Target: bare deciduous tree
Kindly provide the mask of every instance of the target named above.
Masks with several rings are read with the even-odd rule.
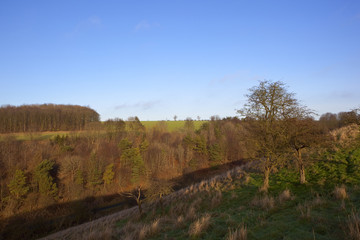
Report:
[[[245,96],[248,98],[247,102],[242,109],[238,110],[238,113],[246,119],[253,123],[248,126],[251,126],[252,138],[257,147],[259,156],[262,161],[261,168],[264,174],[263,190],[267,190],[269,186],[269,176],[272,170],[281,163],[287,146],[285,133],[286,129],[282,123],[287,119],[298,117],[301,107],[295,98],[293,93],[289,93],[286,88],[285,84],[279,81],[275,82],[267,81],[261,81],[259,85],[249,89],[250,93]]]
[[[136,201],[138,208],[140,216],[141,216],[143,212],[142,207],[143,198],[142,197],[142,187],[140,184],[134,191],[130,192],[122,192],[119,194],[128,198],[134,199]]]

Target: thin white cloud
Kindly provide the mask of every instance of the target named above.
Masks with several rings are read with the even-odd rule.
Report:
[[[328,95],[328,98],[331,99],[337,99],[352,100],[359,99],[359,95],[357,93],[350,91],[334,91]]]
[[[144,30],[145,28],[145,30],[150,28],[151,25],[146,21],[144,20],[140,22],[135,26],[135,31]]]
[[[86,21],[87,24],[91,26],[97,27],[101,27],[102,25],[102,21],[99,17],[95,16],[91,16],[93,17],[88,18]]]
[[[115,106],[116,111],[117,110],[129,108],[138,108],[145,111],[146,110],[148,110],[154,107],[160,103],[160,100],[155,100],[157,101],[152,101],[140,102],[132,104],[122,104]]]
[[[158,27],[160,25],[157,23],[151,23],[146,20],[143,20],[141,21],[135,26],[134,31],[136,32],[140,31],[149,30],[152,28]]]
[[[72,32],[68,34],[68,37],[72,37],[82,32],[87,31],[94,29],[98,29],[102,27],[103,26],[101,18],[100,18],[97,16],[92,16],[84,20],[77,23]]]

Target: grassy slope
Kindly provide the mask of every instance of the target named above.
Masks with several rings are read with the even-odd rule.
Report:
[[[89,223],[87,227],[79,227],[66,235],[57,234],[48,239],[66,239],[80,236],[84,239],[202,239],[229,239],[230,231],[246,232],[247,239],[349,239],[349,216],[360,207],[360,188],[355,185],[346,186],[346,198],[342,199],[334,194],[334,186],[324,186],[312,183],[303,186],[294,181],[279,180],[275,175],[271,180],[271,187],[268,193],[262,193],[258,190],[262,181],[261,175],[256,173],[247,173],[240,170],[235,170],[228,174],[220,176],[186,188],[170,195],[165,199],[164,210],[154,203],[144,205],[145,214],[140,218],[135,207],[131,213],[114,215],[109,218],[99,219],[98,223]],[[356,223],[360,224],[360,218],[356,212]],[[246,239],[244,238],[230,238],[234,239]]]
[[[261,184],[261,176],[252,173],[252,179],[249,184],[245,184],[240,178],[220,187],[221,194],[213,189],[195,194],[186,200],[190,203],[176,214],[171,213],[179,202],[171,203],[165,214],[150,214],[140,221],[144,225],[139,227],[139,232],[134,235],[141,234],[141,229],[146,229],[147,224],[150,228],[154,219],[161,219],[158,233],[149,231],[145,239],[187,239],[191,237],[195,239],[225,239],[229,234],[229,228],[235,230],[246,226],[248,239],[344,239],[346,230],[346,221],[352,210],[360,207],[358,200],[360,190],[352,188],[348,189],[350,197],[344,201],[335,199],[330,189],[313,186],[306,187],[293,184],[289,186],[291,195],[287,198],[284,184],[277,185],[271,189],[268,194],[259,193],[258,189]],[[195,222],[208,214],[210,217],[209,226],[199,230],[199,235],[191,236],[191,229]],[[182,213],[185,219],[182,225],[177,226],[176,221]],[[191,204],[195,206],[196,212],[194,217],[187,217],[191,210]],[[126,221],[123,221],[121,225],[125,226]]]

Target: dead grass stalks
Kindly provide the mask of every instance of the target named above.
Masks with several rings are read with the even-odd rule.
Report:
[[[212,198],[211,203],[211,208],[215,208],[215,207],[219,206],[222,200],[222,192],[220,191],[216,191],[216,192]]]
[[[229,231],[229,233],[226,239],[229,240],[247,240],[247,230],[246,226],[242,225],[241,227],[236,229],[233,232],[230,228]]]
[[[285,189],[284,191],[280,193],[278,199],[279,197],[279,202],[282,203],[289,200],[292,200],[293,198],[291,194],[289,189]]]
[[[300,217],[303,219],[309,220],[311,217],[311,208],[307,202],[303,203],[305,204],[300,204],[297,206],[297,210],[300,212]]]
[[[184,224],[185,220],[183,216],[184,215],[181,215],[177,217],[175,223],[175,227],[180,228],[184,227]]]
[[[353,210],[351,214],[351,215],[348,216],[348,222],[347,222],[348,227],[347,231],[348,230],[349,239],[354,240],[360,240],[360,219],[359,214],[355,211]]]
[[[319,194],[316,195],[316,196],[312,201],[311,205],[312,207],[317,206],[319,206],[325,203],[325,200],[321,198]]]
[[[249,203],[253,206],[259,207],[265,210],[267,210],[272,209],[275,205],[274,198],[270,196],[266,195],[262,195],[264,196],[257,196]]]
[[[346,191],[346,187],[343,185],[340,187],[336,186],[333,192],[335,199],[340,200],[344,200],[349,197],[348,196]]]
[[[197,220],[193,223],[190,225],[188,233],[189,233],[189,235],[193,237],[201,235],[210,225],[211,216],[210,215],[206,213],[204,216]]]

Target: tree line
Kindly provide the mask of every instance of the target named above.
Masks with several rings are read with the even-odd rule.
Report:
[[[360,124],[360,108],[356,108],[350,111],[335,113],[329,113],[322,114],[320,118],[319,119],[320,123],[328,129],[331,130],[345,126],[351,124]]]
[[[99,122],[99,114],[94,110],[88,107],[73,105],[66,105],[45,104],[41,105],[4,106],[0,107],[0,133],[25,132],[48,131],[60,131],[79,130],[83,130],[87,124],[94,122]]]

